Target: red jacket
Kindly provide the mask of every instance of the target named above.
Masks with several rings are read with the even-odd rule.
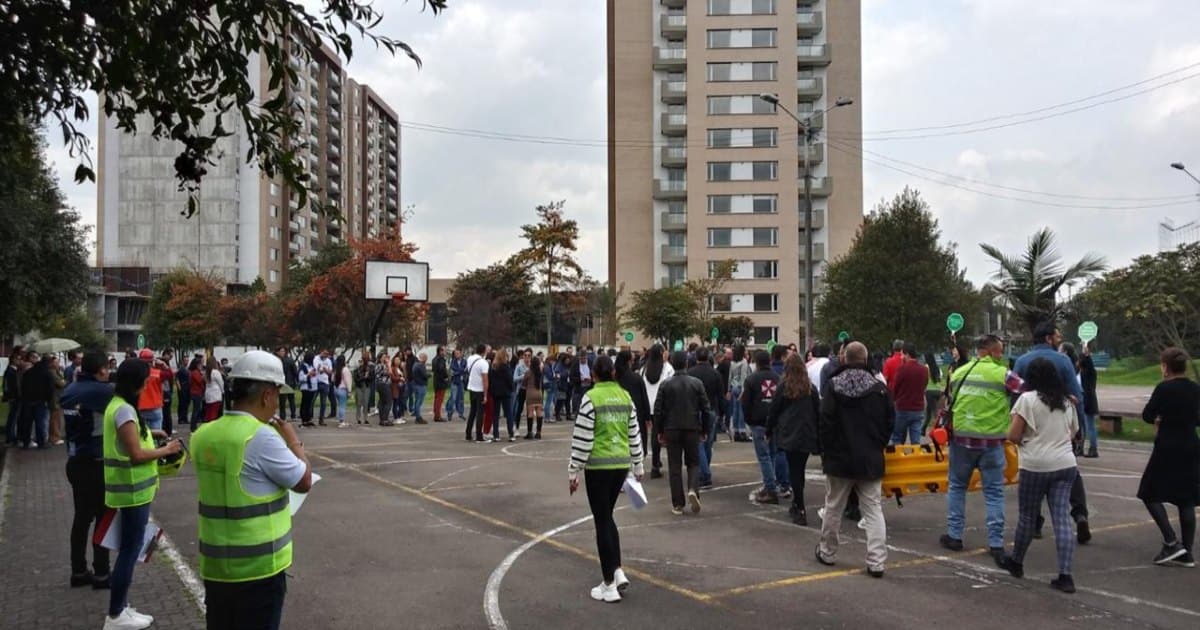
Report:
[[[928,370],[916,360],[908,360],[901,363],[894,371],[892,377],[888,378],[888,388],[892,395],[896,409],[900,411],[923,411],[925,407],[925,392],[928,381]]]
[[[885,380],[889,383],[893,380],[894,375],[897,369],[903,361],[903,352],[896,352],[887,359],[886,359],[882,367],[881,372]]]

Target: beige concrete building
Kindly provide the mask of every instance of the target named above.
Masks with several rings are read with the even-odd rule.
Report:
[[[608,0],[609,171],[609,280],[613,286],[625,285],[625,293],[677,284],[688,278],[707,277],[713,263],[731,259],[738,262],[736,274],[712,303],[714,315],[747,315],[755,321],[755,342],[762,344],[773,338],[782,343],[803,342],[804,254],[803,158],[796,122],[758,97],[763,93],[777,94],[786,107],[802,117],[831,105],[838,97],[861,99],[861,53],[860,0]],[[851,153],[860,149],[861,109],[852,105],[813,119],[821,137],[810,151],[813,203],[815,289],[819,299],[824,264],[848,250],[862,219],[862,161]],[[824,137],[833,137],[843,150],[828,150]]]
[[[283,82],[299,133],[285,140],[287,147],[296,149],[313,178],[316,201],[336,211],[326,215],[301,202],[279,177],[267,178],[254,163],[244,162],[249,145],[240,116],[227,113],[221,123],[232,135],[218,140],[208,172],[198,193],[199,213],[189,219],[180,214],[187,206],[187,193],[178,190],[173,164],[181,145],[118,131],[112,119],[103,121],[99,131],[98,156],[97,259],[101,268],[149,267],[153,276],[179,266],[215,271],[230,284],[250,284],[260,276],[272,292],[282,286],[290,263],[315,255],[324,245],[400,230],[399,117],[372,88],[349,79],[333,49],[292,34],[284,39],[288,60],[297,80]],[[247,59],[250,81],[258,86],[259,100],[272,99],[269,66],[257,53]]]

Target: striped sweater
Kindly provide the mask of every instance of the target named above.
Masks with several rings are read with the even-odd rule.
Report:
[[[582,397],[580,409],[575,421],[568,472],[573,475],[587,468],[602,468],[615,469],[632,467],[634,474],[640,475],[643,471],[643,451],[637,413],[627,393],[614,382],[600,382]],[[597,445],[597,433],[601,438],[601,443]]]

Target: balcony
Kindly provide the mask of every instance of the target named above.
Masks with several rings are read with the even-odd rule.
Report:
[[[687,163],[687,148],[684,146],[668,146],[660,148],[661,158],[661,162],[664,167],[684,167]]]
[[[811,181],[811,192],[814,197],[827,197],[832,194],[833,182],[831,177],[814,177]],[[803,179],[799,182],[801,197],[801,204],[803,204],[802,198],[803,194]],[[802,179],[803,174],[801,171],[800,175]]]
[[[811,12],[797,13],[797,37],[810,37],[821,32],[823,25],[823,16],[821,12],[817,11]]]
[[[816,101],[824,94],[823,83],[823,79],[814,77],[797,78],[797,94],[799,101],[803,102]]]
[[[809,144],[808,158],[810,165],[814,165],[822,163],[825,155],[824,146],[822,143]],[[798,173],[798,177],[803,177],[804,154],[802,145],[798,152],[798,160],[799,166]]]
[[[667,288],[681,285],[686,282],[686,278],[673,278],[669,276],[660,276],[660,288]]]
[[[799,269],[801,289],[803,291],[805,259],[804,243],[801,242],[798,249]],[[813,258],[815,263],[819,263],[825,260],[825,243],[814,242],[813,245]],[[818,275],[821,270],[817,268]]]
[[[661,246],[661,263],[665,264],[674,263],[686,263],[687,259],[686,246],[674,246],[665,244]]]
[[[823,210],[814,210],[812,222],[814,230],[819,230],[824,227],[825,213]],[[802,196],[800,201],[799,224],[799,229],[802,233],[805,228],[805,216],[803,199]]]
[[[685,136],[687,132],[687,118],[686,114],[670,113],[662,113],[661,120],[662,134],[668,136]]]
[[[672,81],[664,80],[660,82],[660,89],[661,99],[663,103],[672,104],[682,104],[686,103],[687,97],[687,86],[686,81]]]
[[[686,8],[687,0],[661,0],[661,4],[667,8],[678,9],[682,9]]]
[[[298,222],[294,219],[288,221],[288,225],[290,230],[299,232],[300,228]]]
[[[297,242],[293,241],[289,241],[288,249],[292,252],[297,252],[300,250],[300,246]]]
[[[655,70],[677,70],[681,71],[686,68],[687,62],[686,48],[665,48],[656,46],[652,65]]]
[[[662,36],[668,40],[673,40],[677,41],[686,39],[687,29],[686,15],[663,15],[660,19],[660,27]]]
[[[815,45],[803,44],[797,46],[797,56],[798,66],[828,66],[831,60],[830,51],[830,46],[826,44],[822,45]]]
[[[661,212],[661,231],[687,231],[687,215],[682,213]]]
[[[653,198],[660,200],[683,200],[687,198],[687,190],[686,181],[676,181],[655,179]]]

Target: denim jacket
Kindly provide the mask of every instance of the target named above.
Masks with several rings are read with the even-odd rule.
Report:
[[[449,361],[451,374],[451,385],[461,387],[466,385],[464,380],[467,366],[466,359],[461,357],[456,359],[453,358]]]

